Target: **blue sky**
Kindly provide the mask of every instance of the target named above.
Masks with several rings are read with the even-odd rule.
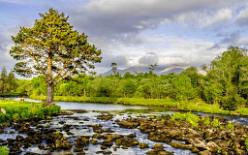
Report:
[[[12,44],[11,35],[15,35],[18,31],[20,26],[32,26],[35,19],[39,18],[39,13],[45,12],[52,7],[70,16],[70,21],[75,28],[80,32],[84,32],[89,36],[89,40],[103,51],[103,62],[97,65],[96,70],[100,73],[109,69],[111,62],[117,62],[121,68],[136,65],[148,65],[152,63],[157,63],[161,65],[181,64],[199,66],[209,63],[215,57],[225,50],[228,46],[234,46],[247,47],[248,43],[248,0],[242,0],[163,0],[75,0],[44,0],[40,1],[34,0],[0,0],[0,66],[7,66],[9,69],[13,67],[15,62],[8,54],[10,48]]]

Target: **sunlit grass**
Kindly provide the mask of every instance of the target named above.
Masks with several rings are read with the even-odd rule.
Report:
[[[198,127],[198,122],[200,121],[200,117],[196,115],[189,112],[190,113],[174,113],[171,117],[172,120],[186,121],[187,122],[191,124],[191,125],[196,127],[197,125]]]
[[[41,103],[22,102],[7,100],[0,100],[0,106],[1,110],[0,115],[0,123],[8,121],[29,119],[31,118],[35,118],[42,119],[48,116],[50,116],[58,114],[60,111],[60,107],[59,107],[55,105],[49,106],[45,106]]]
[[[187,122],[193,126],[194,127],[198,127],[198,126],[200,123],[205,125],[206,126],[210,126],[214,128],[225,128],[231,130],[233,130],[235,127],[233,123],[229,122],[226,124],[224,123],[223,125],[221,122],[218,118],[210,119],[210,117],[206,116],[200,116],[190,112],[185,113],[177,112],[171,115],[171,120],[178,121],[183,121]]]

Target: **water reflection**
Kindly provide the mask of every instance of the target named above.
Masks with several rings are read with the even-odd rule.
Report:
[[[59,102],[55,104],[60,106],[62,110],[78,110],[95,111],[120,111],[130,109],[144,109],[147,107],[135,106],[120,105],[114,104],[104,104],[88,103],[84,103],[68,102]]]

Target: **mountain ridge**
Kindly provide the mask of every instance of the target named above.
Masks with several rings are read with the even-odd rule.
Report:
[[[184,64],[173,64],[171,65],[162,65],[155,67],[153,72],[156,74],[160,75],[172,73],[179,73],[186,69],[187,68],[191,66]],[[143,73],[148,73],[150,71],[149,67],[151,66],[143,65],[134,65],[136,66],[132,66],[122,69],[118,69],[115,71],[121,75],[123,75],[128,72],[132,74]],[[106,72],[101,74],[101,75],[105,76],[112,75],[113,73],[111,69]]]

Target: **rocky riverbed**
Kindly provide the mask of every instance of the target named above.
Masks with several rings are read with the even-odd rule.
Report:
[[[189,121],[172,119],[172,115],[152,113],[129,113],[117,111],[113,112],[107,111],[102,112],[90,111],[76,111],[64,114],[45,120],[30,120],[19,122],[14,122],[0,126],[0,145],[7,145],[11,154],[68,154],[74,154],[78,155],[89,154],[91,155],[98,154],[133,155],[141,155],[145,154],[152,155],[169,155],[173,154],[180,155],[200,154],[204,155],[219,154],[230,154],[247,155],[248,140],[248,126],[237,123],[229,123],[226,119],[220,118],[215,123],[215,117],[200,117],[196,125]]]

